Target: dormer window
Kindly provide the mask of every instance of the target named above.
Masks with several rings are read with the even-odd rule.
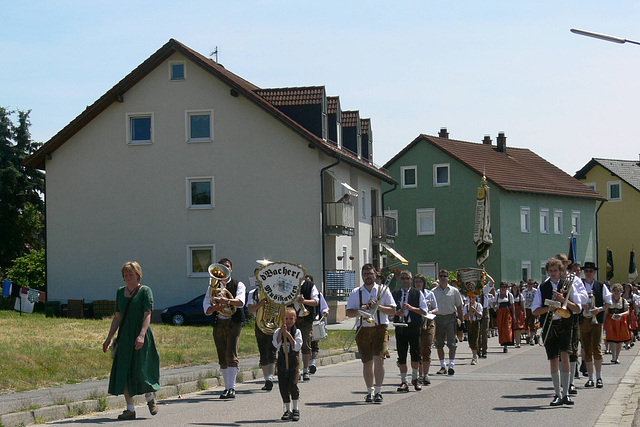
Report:
[[[169,66],[170,80],[175,81],[180,81],[185,80],[186,76],[185,61],[169,61]]]

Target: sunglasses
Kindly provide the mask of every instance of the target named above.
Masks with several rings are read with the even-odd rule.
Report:
[[[446,275],[439,275],[439,278],[448,278],[448,276]]]

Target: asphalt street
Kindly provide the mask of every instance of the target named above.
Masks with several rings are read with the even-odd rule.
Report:
[[[639,345],[629,350],[623,350],[618,365],[610,364],[610,355],[606,355],[603,369],[604,389],[584,389],[585,377],[574,380],[579,392],[573,406],[550,407],[553,389],[549,374],[549,367],[543,347],[526,345],[519,349],[511,348],[504,354],[494,337],[490,341],[489,357],[475,366],[470,365],[471,353],[465,342],[459,344],[455,376],[436,376],[437,365],[432,366],[431,373],[432,384],[421,391],[398,393],[399,377],[394,354],[385,363],[387,371],[383,388],[384,402],[380,404],[364,403],[365,389],[361,373],[362,363],[358,360],[320,367],[310,381],[299,384],[301,392],[300,405],[301,419],[296,425],[339,425],[362,426],[393,425],[435,425],[460,426],[495,424],[500,425],[516,425],[520,423],[556,426],[560,424],[586,426],[611,424],[602,421],[612,410],[612,398],[619,385],[634,367]],[[219,400],[222,387],[159,401],[159,414],[152,418],[145,406],[137,406],[137,425],[186,425],[235,426],[283,423],[280,418],[284,409],[276,386],[272,392],[261,391],[262,381],[251,381],[238,384],[236,400]],[[120,409],[56,422],[54,424],[77,425],[107,424],[114,426],[132,424],[116,420]]]

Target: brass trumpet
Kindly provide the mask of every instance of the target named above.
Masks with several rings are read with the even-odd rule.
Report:
[[[220,282],[229,280],[231,273],[227,267],[222,264],[214,263],[207,268],[210,276],[209,291],[209,295],[213,300],[218,301],[223,297],[229,300],[234,298],[230,291],[225,288],[220,288]],[[236,311],[237,307],[230,305],[218,311],[222,316],[231,317]]]

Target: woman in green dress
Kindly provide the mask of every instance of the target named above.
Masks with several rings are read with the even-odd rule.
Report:
[[[128,408],[117,418],[128,420],[136,418],[133,396],[144,393],[151,415],[156,415],[158,408],[154,396],[154,392],[160,389],[159,380],[159,358],[150,326],[151,313],[153,308],[153,294],[149,287],[141,285],[142,270],[138,262],[126,262],[122,268],[122,275],[126,285],[117,290],[115,315],[107,338],[103,344],[103,352],[107,351],[116,332],[120,329],[117,341],[117,348],[113,361],[108,390],[110,394],[117,395],[124,394]]]

